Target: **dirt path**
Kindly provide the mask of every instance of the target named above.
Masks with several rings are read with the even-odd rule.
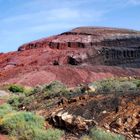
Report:
[[[0,91],[0,98],[6,96],[10,95],[9,94],[8,92],[1,90]]]

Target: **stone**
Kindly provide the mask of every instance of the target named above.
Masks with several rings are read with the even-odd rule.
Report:
[[[136,134],[134,136],[135,138],[139,138],[140,140],[140,135]]]
[[[110,127],[114,129],[119,129],[123,124],[122,123],[122,119],[120,118],[118,118],[110,124]]]
[[[130,117],[128,117],[127,120],[128,123],[131,123],[132,122],[132,118]]]
[[[121,127],[122,123],[122,119],[120,118],[119,118],[116,120],[116,124],[120,125]]]
[[[108,131],[110,128],[108,124],[104,124],[104,126]]]
[[[74,57],[68,56],[68,61],[67,59],[68,63],[68,64],[73,65],[79,65],[81,63],[81,59],[79,58],[77,58],[73,56]]]
[[[90,126],[94,126],[95,124],[93,120],[88,120],[80,116],[76,116],[68,113],[69,112],[58,111],[60,112],[53,112],[50,118],[51,121],[50,122],[54,124],[54,126],[65,128],[69,130],[70,128],[72,132],[73,131],[76,129],[78,131],[88,131]]]
[[[101,113],[106,114],[108,112],[105,110]]]

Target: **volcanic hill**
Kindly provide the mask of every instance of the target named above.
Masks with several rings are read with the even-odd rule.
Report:
[[[41,84],[48,83],[55,80],[58,80],[70,86],[74,86],[83,83],[88,83],[93,81],[110,77],[114,77],[118,76],[124,77],[128,76],[133,77],[140,77],[140,33],[139,31],[123,29],[102,27],[79,27],[67,32],[38,40],[25,44],[19,47],[17,51],[13,52],[5,53],[0,53],[0,84],[13,83],[18,83],[31,86]]]

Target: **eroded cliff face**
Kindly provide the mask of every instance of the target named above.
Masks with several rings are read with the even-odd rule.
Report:
[[[74,86],[80,83],[86,83],[101,79],[117,76],[133,76],[140,77],[140,32],[132,30],[121,29],[111,28],[87,27],[80,27],[64,33],[39,40],[34,41],[23,45],[19,47],[18,51],[4,54],[0,54],[0,83],[6,83],[4,82],[13,83],[19,83],[23,84],[34,85],[46,83],[50,82],[54,80],[59,80],[68,85]]]
[[[70,50],[71,48],[80,49],[84,48],[85,52],[81,55],[72,57],[68,57],[68,63],[74,65],[76,65],[87,62],[91,63],[93,65],[97,64],[100,65],[100,64],[105,65],[121,65],[133,67],[140,67],[140,32],[135,31],[131,30],[122,29],[108,28],[102,28],[80,27],[82,28],[77,28],[69,32],[62,33],[62,34],[36,41],[25,44],[17,49],[20,51],[28,50],[38,48],[48,48],[62,50]],[[85,56],[84,58],[83,60],[83,56]]]

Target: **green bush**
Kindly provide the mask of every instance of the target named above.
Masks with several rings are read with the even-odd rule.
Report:
[[[120,82],[120,87],[121,87],[123,91],[127,91],[131,90],[135,91],[137,89],[137,85],[131,81],[126,81],[121,83]]]
[[[81,137],[80,140],[93,140],[87,135],[85,135]]]
[[[8,101],[8,102],[14,109],[18,110],[19,106],[23,104],[21,103],[25,100],[26,96],[24,94],[22,95],[15,95],[11,96],[11,97]]]
[[[63,131],[61,131],[57,129],[48,129],[47,131],[44,131],[44,132],[40,132],[40,134],[42,133],[42,135],[44,139],[42,139],[39,136],[37,137],[38,139],[35,140],[60,140],[61,137],[62,137],[62,136],[64,134]],[[40,135],[41,136],[41,135]],[[40,138],[40,139],[39,138]]]
[[[46,86],[44,90],[46,91],[59,92],[66,88],[66,86],[62,83],[59,81],[53,81],[53,82]]]
[[[33,139],[31,138],[35,136],[34,132],[35,130],[33,129],[44,129],[44,119],[41,117],[40,117],[28,112],[16,112],[14,113],[8,114],[4,116],[2,120],[0,122],[0,127],[3,132],[11,136],[16,136],[16,137],[20,136],[21,137],[20,139],[24,138],[24,140]]]
[[[32,94],[33,95],[37,93],[39,93],[43,91],[44,87],[45,86],[39,86],[41,85],[37,86],[33,89]]]
[[[29,96],[33,94],[34,88],[30,87],[24,87],[24,94],[27,96]]]
[[[14,85],[10,85],[8,89],[10,91],[14,93],[23,93],[24,91],[24,87],[20,85],[18,85],[12,84]]]
[[[108,79],[100,81],[99,81],[95,83],[97,88],[97,91],[100,92],[107,92],[114,91],[118,90],[120,86],[120,82],[116,80]]]
[[[90,136],[92,140],[125,140],[125,137],[124,136],[109,132],[108,132],[103,129],[98,127],[95,127],[91,129],[89,136]]]
[[[136,88],[140,88],[140,80],[139,79],[136,79],[132,82],[138,87]]]
[[[62,94],[60,93],[64,94],[66,90],[66,86],[62,83],[58,81],[55,81],[53,82],[48,85],[47,84],[43,90],[43,94],[44,92],[45,97],[49,97],[49,98],[57,96],[60,96],[58,93]]]
[[[8,103],[14,108],[12,109],[19,110],[21,107],[30,105],[34,99],[34,96],[29,96],[27,97],[23,94],[19,94],[21,95],[15,95],[11,97],[8,101]]]
[[[95,84],[97,88],[96,87],[96,92],[102,93],[115,92],[121,92],[132,91],[130,92],[134,91],[133,92],[137,91],[139,86],[140,86],[140,81],[138,80],[136,80],[132,79],[132,80],[120,78],[121,79],[117,78],[118,79],[113,78],[115,79],[107,79],[95,82],[94,84]]]
[[[59,140],[63,133],[61,131],[57,130],[45,130],[45,125],[44,127],[45,122],[43,118],[39,116],[32,114],[34,113],[26,112],[13,112],[15,113],[10,113],[5,115],[0,121],[0,130],[5,134],[7,134],[11,136],[11,137],[15,137],[18,140],[54,140],[58,139]]]
[[[12,107],[8,104],[4,104],[0,106],[0,119],[4,117],[4,115],[8,114],[9,113],[13,112]]]
[[[2,124],[4,128],[6,128],[7,131],[10,132],[13,130],[15,130],[19,128],[21,127],[19,126],[26,125],[32,126],[40,128],[44,128],[44,119],[42,117],[32,114],[34,113],[26,112],[14,112],[16,113],[12,113],[9,115],[10,114],[5,115],[2,121],[3,122]]]

